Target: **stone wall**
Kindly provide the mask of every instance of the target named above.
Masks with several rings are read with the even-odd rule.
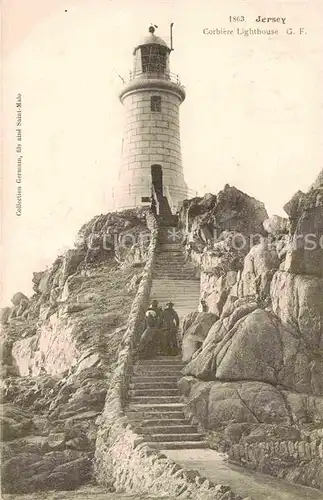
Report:
[[[234,444],[230,449],[228,453],[229,458],[234,462],[245,465],[249,468],[290,480],[296,482],[323,490],[323,473],[322,469],[323,455],[323,429],[319,429],[306,440],[296,441],[265,441],[250,443]]]

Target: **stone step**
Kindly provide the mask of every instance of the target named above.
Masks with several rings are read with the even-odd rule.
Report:
[[[169,288],[169,289],[158,287],[154,288],[151,293],[150,298],[152,301],[152,297],[159,296],[164,298],[169,297],[176,299],[176,303],[180,302],[184,303],[199,302],[199,298],[200,294],[199,291],[199,287],[193,290],[188,286],[185,290],[181,284],[181,288]],[[186,293],[186,295],[183,294]]]
[[[198,299],[193,297],[188,298],[180,297],[178,291],[177,293],[165,292],[161,293],[155,292],[151,295],[151,300],[153,300],[153,298],[158,297],[158,301],[162,303],[167,302],[167,298],[173,298],[172,302],[174,303],[174,310],[175,308],[176,312],[178,307],[185,308],[189,308],[193,304],[198,304]]]
[[[155,262],[157,262],[159,260],[176,260],[187,261],[184,254],[180,251],[176,251],[168,252],[170,251],[166,252],[157,252],[156,254],[156,258]]]
[[[182,411],[184,407],[184,403],[149,403],[151,404],[143,403],[134,403],[132,400],[129,406],[129,411],[139,411],[143,412],[147,411],[150,413],[156,414],[156,412],[163,412]]]
[[[160,243],[158,246],[157,251],[164,252],[170,252],[175,251],[180,252],[184,252],[183,245],[182,247],[181,243],[169,243],[164,241],[160,241]]]
[[[197,279],[194,287],[191,285],[185,287],[182,280],[172,280],[172,286],[167,287],[166,285],[162,285],[154,286],[151,291],[150,298],[154,295],[161,294],[166,296],[168,291],[168,295],[172,295],[178,299],[189,301],[195,300],[199,300],[200,296],[200,283]],[[180,286],[176,286],[176,281],[180,282]],[[189,280],[187,282],[189,283],[193,280]]]
[[[132,396],[130,400],[132,404],[161,404],[176,403],[180,403],[180,396]]]
[[[178,379],[177,375],[173,376],[153,376],[155,375],[150,376],[138,375],[134,375],[133,377],[132,375],[132,379],[131,383],[137,384],[137,383],[141,384],[150,383],[158,384],[159,383],[177,383]]]
[[[137,363],[133,366],[136,368],[147,368],[149,369],[153,367],[154,368],[159,369],[159,367],[169,367],[172,369],[182,369],[184,365],[183,360],[179,359],[173,362],[166,359],[165,361],[160,360],[158,362],[153,359],[144,359],[136,362]]]
[[[130,408],[127,412],[127,417],[133,422],[137,422],[139,426],[144,422],[162,422],[169,421],[169,425],[179,422],[185,421],[185,416],[182,410],[176,411],[158,410],[157,412],[152,410],[147,409],[144,411],[137,411],[139,410],[132,411]]]
[[[180,254],[175,254],[174,251],[171,255],[168,251],[168,253],[161,254],[157,254],[155,260],[155,265],[158,264],[163,264],[168,263],[172,265],[178,264],[182,264],[192,267],[190,268],[195,268],[194,264],[186,260],[184,256]]]
[[[174,442],[186,441],[193,442],[197,441],[201,441],[204,436],[203,434],[197,433],[191,433],[167,434],[164,433],[160,434],[149,434],[149,440],[153,442],[169,442],[176,441]]]
[[[170,285],[172,284],[172,280],[164,279],[164,280],[162,279],[157,281],[162,282],[166,283],[164,284],[166,285]],[[183,284],[187,284],[185,280],[183,280]],[[196,282],[192,280],[192,284],[194,284],[194,286]],[[179,286],[177,282],[176,285],[177,286]]]
[[[166,290],[158,289],[154,289],[151,294],[150,298],[157,296],[167,299],[165,298],[169,297],[173,297],[174,299],[174,305],[176,299],[176,303],[177,305],[180,301],[182,304],[188,303],[187,304],[194,302],[199,302],[199,290],[198,292],[196,291],[190,292],[189,287],[186,291],[187,295],[186,296],[182,295],[184,294],[184,290],[178,290],[170,289]]]
[[[154,268],[169,266],[171,268],[182,268],[195,269],[194,267],[187,263],[186,262],[185,260],[176,258],[177,259],[169,258],[161,259],[156,259],[155,263]]]
[[[194,280],[182,280],[178,279],[175,283],[174,280],[161,278],[155,279],[154,277],[152,285],[152,293],[155,289],[164,290],[176,291],[181,291],[185,290],[187,292],[188,290],[192,292],[199,292],[200,288],[200,282],[198,279]]]
[[[169,261],[165,260],[165,262],[159,262],[157,261],[154,267],[154,270],[163,269],[171,271],[176,270],[191,271],[196,272],[198,271],[194,268],[185,264],[184,262],[177,262]]]
[[[185,366],[183,362],[179,363],[173,363],[165,361],[164,363],[156,363],[152,362],[148,363],[139,363],[139,362],[134,365],[134,369],[147,370],[152,370],[152,369],[157,371],[164,368],[169,369],[171,373],[182,370],[184,366]],[[145,361],[147,360],[143,360],[141,361]],[[150,361],[152,360],[148,360],[146,361]]]
[[[140,365],[142,366],[134,366],[133,370],[135,375],[145,375],[143,374],[151,375],[149,374],[156,375],[161,375],[165,373],[168,374],[172,373],[171,374],[178,377],[182,376],[181,370],[182,370],[181,366],[171,365],[161,365],[155,366],[151,365],[145,366]]]
[[[170,382],[160,382],[154,383],[156,382],[136,383],[130,383],[129,385],[129,389],[142,390],[148,391],[154,389],[168,389],[166,390],[173,389],[178,389],[178,385],[177,381],[169,383]]]
[[[146,443],[150,448],[155,449],[161,450],[178,449],[203,449],[208,448],[208,443],[204,441],[196,441],[190,442],[192,441],[166,442],[158,442],[146,441]]]
[[[190,272],[173,271],[160,269],[161,270],[155,271],[153,273],[153,280],[168,279],[172,281],[173,283],[173,287],[177,286],[174,282],[178,281],[182,282],[183,281],[192,281],[195,279],[196,283],[200,283],[199,278],[197,275]]]
[[[199,276],[199,272],[196,269],[187,267],[183,264],[179,264],[177,265],[170,263],[164,262],[166,263],[156,265],[153,270],[153,272],[157,272],[161,271],[166,272],[166,271],[172,273],[176,272],[181,273],[194,273]]]
[[[136,363],[139,365],[161,364],[183,364],[182,360],[180,356],[162,356],[151,359],[141,360],[140,360]]]
[[[153,272],[163,272],[176,273],[174,272],[185,274],[194,273],[199,276],[199,274],[195,269],[189,268],[184,265],[175,265],[177,266],[165,262],[165,264],[156,265],[153,270]]]
[[[194,270],[190,269],[186,269],[183,267],[171,267],[164,265],[166,266],[160,266],[156,267],[153,271],[153,279],[159,279],[158,276],[165,276],[165,277],[169,276],[174,277],[172,276],[176,276],[180,277],[178,279],[184,280],[188,280],[187,278],[193,277],[197,277],[200,275]],[[166,279],[162,277],[161,277],[160,279]]]
[[[199,279],[194,272],[184,272],[173,270],[175,271],[164,269],[166,270],[160,269],[160,270],[154,271],[153,274],[153,279],[161,279],[166,278],[170,279],[174,281],[176,280],[181,281],[185,280],[190,281],[194,279],[196,276],[196,282]]]
[[[186,271],[166,270],[161,269],[159,270],[155,270],[153,273],[153,280],[165,279],[166,278],[173,281],[193,281],[196,277],[196,280],[199,284],[199,279],[194,272]]]
[[[134,368],[136,377],[137,376],[146,377],[151,377],[159,375],[170,373],[174,374],[177,378],[177,380],[183,377],[183,374],[181,370],[176,371],[172,370],[168,370],[169,367],[162,368],[164,369],[160,371],[152,367],[153,368],[148,368],[136,367],[138,368]]]
[[[197,433],[197,427],[192,425],[172,425],[168,423],[163,426],[142,426],[134,427],[134,431],[141,435],[154,434],[152,435],[171,434],[179,435],[182,433],[188,435]]]
[[[153,280],[166,279],[173,280],[174,276],[178,281],[193,281],[196,277],[196,282],[199,276],[194,270],[182,269],[184,268],[179,269],[173,268],[175,269],[171,269],[166,267],[156,268],[153,272]]]
[[[173,372],[180,372],[185,364],[183,362],[179,363],[173,363],[166,361],[164,363],[160,362],[161,363],[136,363],[134,366],[134,370],[140,369],[141,370],[147,370],[151,371],[153,370],[158,371],[162,371],[159,373],[163,373],[169,371],[169,373],[173,374]],[[150,361],[152,360],[148,360],[146,361]]]
[[[172,397],[175,396],[179,396],[179,389],[177,388],[143,388],[145,389],[135,387],[134,389],[130,389],[128,394],[132,397],[150,396],[155,397],[168,396]]]
[[[190,421],[184,418],[170,418],[166,419],[158,418],[154,418],[150,419],[143,419],[142,421],[138,422],[138,426],[147,428],[148,427],[156,427],[175,426],[191,426],[191,425]]]

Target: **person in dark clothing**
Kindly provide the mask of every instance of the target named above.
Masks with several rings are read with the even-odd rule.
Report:
[[[158,307],[158,300],[153,300],[151,304],[147,310],[145,314],[145,329],[141,336],[139,343],[138,351],[140,358],[148,358],[153,355],[157,353],[158,339],[160,336],[160,331],[162,323],[162,309]]]
[[[208,307],[207,302],[203,299],[201,299],[199,308],[199,312],[208,312]]]
[[[177,333],[180,321],[177,312],[173,308],[174,303],[170,302],[166,304],[166,307],[163,312],[163,342],[164,346],[163,350],[165,354],[176,355],[178,351]]]
[[[161,327],[163,323],[163,310],[158,305],[158,301],[154,299],[153,301],[152,299],[151,306],[150,306],[154,312],[155,311],[157,319],[157,323],[156,325],[157,327]]]

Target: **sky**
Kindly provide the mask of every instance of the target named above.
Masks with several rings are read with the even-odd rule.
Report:
[[[269,214],[283,214],[282,207],[298,189],[306,191],[323,166],[323,97],[320,89],[323,75],[323,8],[321,0],[295,1],[236,0],[147,1],[139,0],[2,0],[2,27],[3,57],[2,90],[4,125],[2,147],[2,229],[1,304],[7,304],[16,290],[30,295],[32,273],[50,265],[57,255],[72,245],[79,227],[90,218],[111,209],[111,193],[119,169],[124,117],[118,94],[122,87],[122,80],[132,67],[132,51],[138,40],[147,33],[150,23],[158,25],[156,34],[169,41],[169,23],[174,22],[174,50],[171,54],[171,72],[178,73],[186,88],[187,98],[181,106],[181,139],[184,174],[189,187],[202,195],[206,192],[217,192],[229,183],[264,202]],[[256,17],[286,17],[286,24],[262,24],[261,29],[280,29],[279,36],[205,35],[202,30],[219,28],[236,29],[237,25],[229,22],[229,15],[244,15],[247,21],[238,27],[257,28]],[[16,100],[19,93],[22,101],[22,197],[21,216],[16,216],[17,171]],[[295,29],[295,35],[287,36],[286,28]],[[307,35],[298,34],[302,26]]]

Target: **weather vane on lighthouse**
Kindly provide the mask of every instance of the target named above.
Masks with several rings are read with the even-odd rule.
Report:
[[[179,108],[186,96],[184,88],[180,82],[179,77],[170,72],[170,54],[173,49],[172,44],[172,34],[173,22],[170,27],[171,37],[170,48],[164,40],[155,34],[157,25],[151,23],[148,30],[149,34],[143,37],[133,49],[133,69],[129,80],[123,87],[120,93],[120,99],[125,108],[126,120],[122,144],[122,159],[119,172],[118,184],[115,190],[115,208],[119,210],[152,204],[157,208],[157,213],[169,213],[177,211],[181,203],[187,196],[187,187],[183,174],[180,139]]]
[[[154,34],[156,28],[158,28],[158,26],[152,23],[151,24],[149,28],[149,32],[153,34]]]

